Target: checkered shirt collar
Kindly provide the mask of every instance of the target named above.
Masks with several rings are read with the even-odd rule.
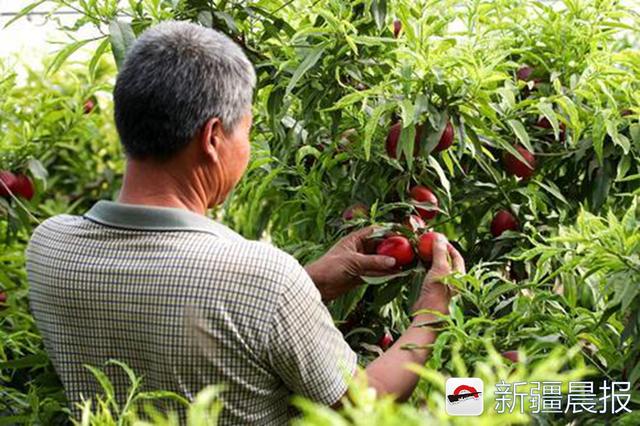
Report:
[[[207,217],[185,209],[155,206],[126,204],[110,201],[100,200],[87,212],[83,216],[88,219],[107,226],[132,230],[155,231],[195,231],[206,232],[233,239],[242,238],[237,234],[225,226]]]

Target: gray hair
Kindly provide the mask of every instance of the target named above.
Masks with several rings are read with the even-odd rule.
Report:
[[[146,158],[165,159],[180,151],[195,137],[207,120],[213,117],[219,118],[226,132],[233,130],[240,120],[250,109],[256,80],[255,71],[241,48],[229,38],[220,32],[191,23],[171,21],[162,23],[144,32],[132,46],[118,75],[114,91],[115,121],[124,150],[129,156],[141,159]]]

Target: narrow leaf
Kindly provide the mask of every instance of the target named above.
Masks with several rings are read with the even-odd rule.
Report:
[[[83,40],[72,43],[66,46],[58,52],[51,63],[46,70],[45,73],[49,75],[55,73],[64,63],[72,54],[85,45],[94,40],[86,39],[88,40]]]
[[[365,159],[368,160],[370,159],[371,149],[371,144],[372,138],[376,128],[378,127],[380,119],[386,110],[390,108],[393,104],[388,103],[384,103],[377,106],[373,111],[370,118],[365,127],[365,131],[364,140],[363,144],[365,153]]]
[[[542,102],[538,105],[538,109],[551,124],[554,132],[555,139],[559,141],[559,125],[556,114],[553,110],[552,106],[546,102]]]
[[[120,68],[124,62],[126,54],[135,41],[135,35],[130,23],[121,21],[115,18],[109,25],[110,38],[112,49],[117,67]]]
[[[97,69],[100,60],[105,52],[107,48],[110,44],[110,40],[109,37],[105,37],[96,50],[93,55],[89,63],[89,73],[91,76],[91,78],[95,80],[96,76]]]
[[[304,59],[300,64],[294,73],[286,89],[286,95],[290,94],[293,89],[297,84],[299,80],[303,77],[305,73],[315,65],[321,57],[324,52],[325,46],[319,46],[309,51],[309,52]]]
[[[3,28],[6,28],[13,23],[24,16],[28,14],[34,9],[48,0],[39,0],[37,1],[29,4],[22,9],[12,18],[5,24]]]
[[[519,140],[525,148],[532,152],[534,151],[530,143],[529,135],[524,127],[521,122],[514,120],[509,120],[508,123],[511,128]]]
[[[375,20],[378,29],[382,29],[385,24],[387,12],[387,0],[373,0],[371,6],[371,10]]]
[[[446,176],[444,171],[438,162],[433,156],[429,156],[428,159],[429,164],[436,172],[439,178],[443,188],[446,192],[448,197],[450,198],[450,183]]]

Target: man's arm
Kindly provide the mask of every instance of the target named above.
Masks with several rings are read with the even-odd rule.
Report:
[[[381,356],[369,364],[366,369],[366,373],[369,386],[375,388],[379,395],[394,394],[400,401],[408,399],[417,384],[419,378],[417,374],[404,367],[409,363],[423,365],[431,351],[427,349],[401,349],[405,345],[410,344],[420,346],[426,346],[432,344],[437,336],[436,331],[427,327],[419,327],[420,324],[440,320],[435,314],[421,313],[414,317],[411,325],[394,344]],[[440,237],[434,244],[434,254],[432,266],[424,281],[420,297],[413,308],[413,312],[427,309],[448,315],[448,307],[451,296],[451,289],[439,282],[443,277],[451,273],[452,269],[447,258],[449,254],[453,264],[453,270],[464,273],[465,269],[464,260],[454,247],[449,244],[444,237]]]
[[[313,283],[299,265],[292,269],[273,317],[269,322],[272,328],[266,340],[268,361],[291,391],[317,402],[335,406],[339,405],[338,401],[346,394],[347,386],[344,374],[356,371],[356,355],[335,326],[326,306],[321,302],[317,283]],[[436,339],[435,331],[416,326],[433,318],[432,314],[418,314],[411,326],[389,350],[366,368],[368,383],[381,395],[392,394],[405,399],[411,394],[419,377],[405,368],[406,363],[424,364],[430,351],[424,349],[408,350],[400,349],[404,344],[429,345]],[[423,284],[421,294],[413,308],[413,313],[422,309],[436,310],[446,314],[451,295],[448,288],[440,283],[441,278],[452,272],[447,257],[447,250],[451,256],[455,270],[464,271],[464,261],[457,251],[444,239],[435,241],[433,264]],[[364,235],[369,235],[370,229],[362,231],[358,237],[361,245]],[[389,274],[378,270],[377,274]]]

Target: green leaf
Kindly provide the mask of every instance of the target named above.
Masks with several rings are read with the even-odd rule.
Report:
[[[412,124],[402,128],[398,145],[398,150],[401,154],[400,159],[403,155],[407,162],[408,167],[411,169],[413,164],[414,158],[413,154],[414,150],[415,138],[416,130],[416,126]],[[403,121],[403,126],[409,124],[410,122]]]
[[[347,317],[356,307],[359,302],[363,297],[368,287],[367,285],[361,285],[352,290],[336,299],[331,305],[331,309],[333,313],[334,318],[343,319]]]
[[[49,0],[39,0],[37,1],[29,4],[22,9],[13,17],[5,24],[3,28],[6,28],[10,26],[10,25],[24,16],[30,13],[35,8]]]
[[[512,110],[515,106],[516,101],[515,100],[515,96],[513,90],[509,87],[503,87],[498,90],[501,100],[500,104],[503,110],[506,111]]]
[[[391,282],[380,289],[376,294],[373,303],[374,309],[379,309],[379,308],[395,299],[403,288],[403,283],[399,281]]]
[[[611,138],[614,143],[622,148],[625,155],[629,154],[630,146],[630,142],[626,136],[622,135],[618,132],[617,126],[617,122],[609,119],[606,123],[606,127],[607,133]]]
[[[128,365],[121,361],[114,359],[110,359],[104,364],[107,365],[115,365],[119,367],[125,372],[128,377],[131,384],[135,384],[135,383],[139,382],[139,380],[136,376],[134,372]]]
[[[329,111],[342,109],[348,106],[361,101],[366,98],[367,98],[367,94],[362,91],[356,91],[346,95],[337,101],[334,105],[330,107],[325,109],[325,111]]]
[[[34,158],[30,158],[27,162],[27,165],[31,173],[36,179],[44,181],[47,179],[48,175],[47,171],[40,161]]]
[[[446,192],[448,197],[450,198],[450,183],[446,176],[444,171],[438,162],[433,156],[429,156],[428,161],[429,165],[435,170],[440,180],[441,184],[443,188]]]
[[[403,271],[398,273],[385,276],[375,277],[371,277],[363,276],[361,277],[364,282],[371,285],[378,285],[383,284],[394,279],[407,276],[411,274],[413,270]]]
[[[45,74],[50,75],[56,72],[64,63],[69,57],[79,49],[93,40],[89,39],[71,43],[59,51],[54,58],[51,63],[46,69]]]
[[[629,156],[623,156],[620,160],[617,167],[617,171],[615,180],[618,181],[622,181],[626,176],[631,166],[631,160]]]
[[[214,10],[213,15],[220,20],[224,21],[225,24],[230,33],[237,33],[238,29],[234,20],[232,16],[228,13],[221,11],[215,11]]]
[[[181,395],[171,391],[147,391],[138,393],[135,398],[137,402],[137,400],[146,400],[169,399],[175,401],[179,403],[184,407],[188,407],[190,403],[188,399]]]
[[[600,114],[596,114],[594,118],[592,134],[592,140],[594,151],[599,163],[603,165],[603,149],[604,139],[606,134],[605,132],[604,117]]]
[[[109,24],[110,40],[113,54],[118,68],[121,68],[124,62],[127,53],[135,41],[136,38],[130,23],[115,19]]]
[[[91,76],[92,80],[95,80],[97,75],[97,69],[99,62],[106,50],[110,44],[110,37],[105,37],[103,41],[99,45],[92,57],[89,63],[89,73]]]
[[[365,153],[365,159],[368,160],[370,159],[371,149],[371,144],[372,138],[376,128],[378,127],[380,119],[384,113],[394,105],[393,103],[384,103],[378,105],[372,112],[371,116],[368,121],[365,127],[364,136],[364,140],[363,145]]]
[[[640,363],[638,363],[633,369],[629,375],[629,380],[632,386],[634,386],[634,384],[640,380]],[[636,412],[636,422],[640,422],[640,412]],[[633,420],[628,423],[629,425],[633,424]]]
[[[520,121],[514,120],[509,120],[508,123],[511,128],[524,147],[531,152],[534,152],[532,145],[531,147],[529,136],[526,130]]]
[[[301,164],[301,163],[306,156],[312,156],[316,159],[320,157],[321,153],[317,148],[311,145],[305,145],[300,148],[296,153],[296,162],[297,164]]]
[[[562,108],[563,113],[568,114],[570,123],[576,126],[579,122],[579,113],[573,101],[568,97],[564,95],[556,99],[556,103]]]
[[[551,124],[554,132],[555,139],[559,141],[559,131],[560,133],[559,125],[556,114],[553,110],[552,106],[545,102],[540,102],[538,106],[539,111],[544,115]]]
[[[436,113],[430,112],[429,117],[429,122],[433,127],[436,131],[432,132],[428,132],[427,140],[426,144],[424,148],[426,153],[430,154],[435,148],[438,144],[441,137],[445,129],[447,123],[449,119],[449,115],[445,112],[439,113],[441,112]],[[426,132],[426,126],[425,129]]]
[[[202,25],[208,28],[212,28],[213,26],[213,16],[211,12],[212,11],[204,10],[198,13],[197,17],[197,21]]]
[[[387,0],[373,0],[371,6],[371,10],[375,20],[377,26],[380,30],[384,27],[386,19],[387,11]]]
[[[636,149],[640,149],[640,124],[635,123],[629,126],[629,132],[632,140],[636,147]]]
[[[421,93],[417,95],[414,106],[415,120],[418,120],[420,115],[425,112],[429,111],[430,106],[431,106],[429,97]]]
[[[289,95],[298,82],[304,75],[305,73],[315,65],[324,53],[325,47],[322,45],[314,48],[309,51],[304,59],[300,64],[294,73],[288,85],[287,86],[285,95]]]
[[[414,123],[415,112],[415,108],[413,103],[409,99],[405,98],[400,104],[401,110],[401,114],[403,125],[404,127],[408,127]]]
[[[21,358],[0,362],[0,369],[13,369],[30,368],[41,367],[46,365],[48,361],[47,355],[43,351],[35,354],[25,356]]]
[[[609,165],[606,161],[603,166],[597,169],[592,187],[591,198],[591,204],[594,211],[598,211],[605,201],[609,193],[612,179],[609,170]]]
[[[536,185],[537,184],[548,192],[552,195],[557,199],[564,203],[564,204],[569,205],[569,203],[566,199],[562,194],[559,189],[553,182],[549,181],[545,182],[539,181],[535,181]]]
[[[90,365],[83,365],[91,372],[98,382],[103,390],[106,397],[110,398],[114,396],[114,388],[112,383],[104,372],[97,368]]]

